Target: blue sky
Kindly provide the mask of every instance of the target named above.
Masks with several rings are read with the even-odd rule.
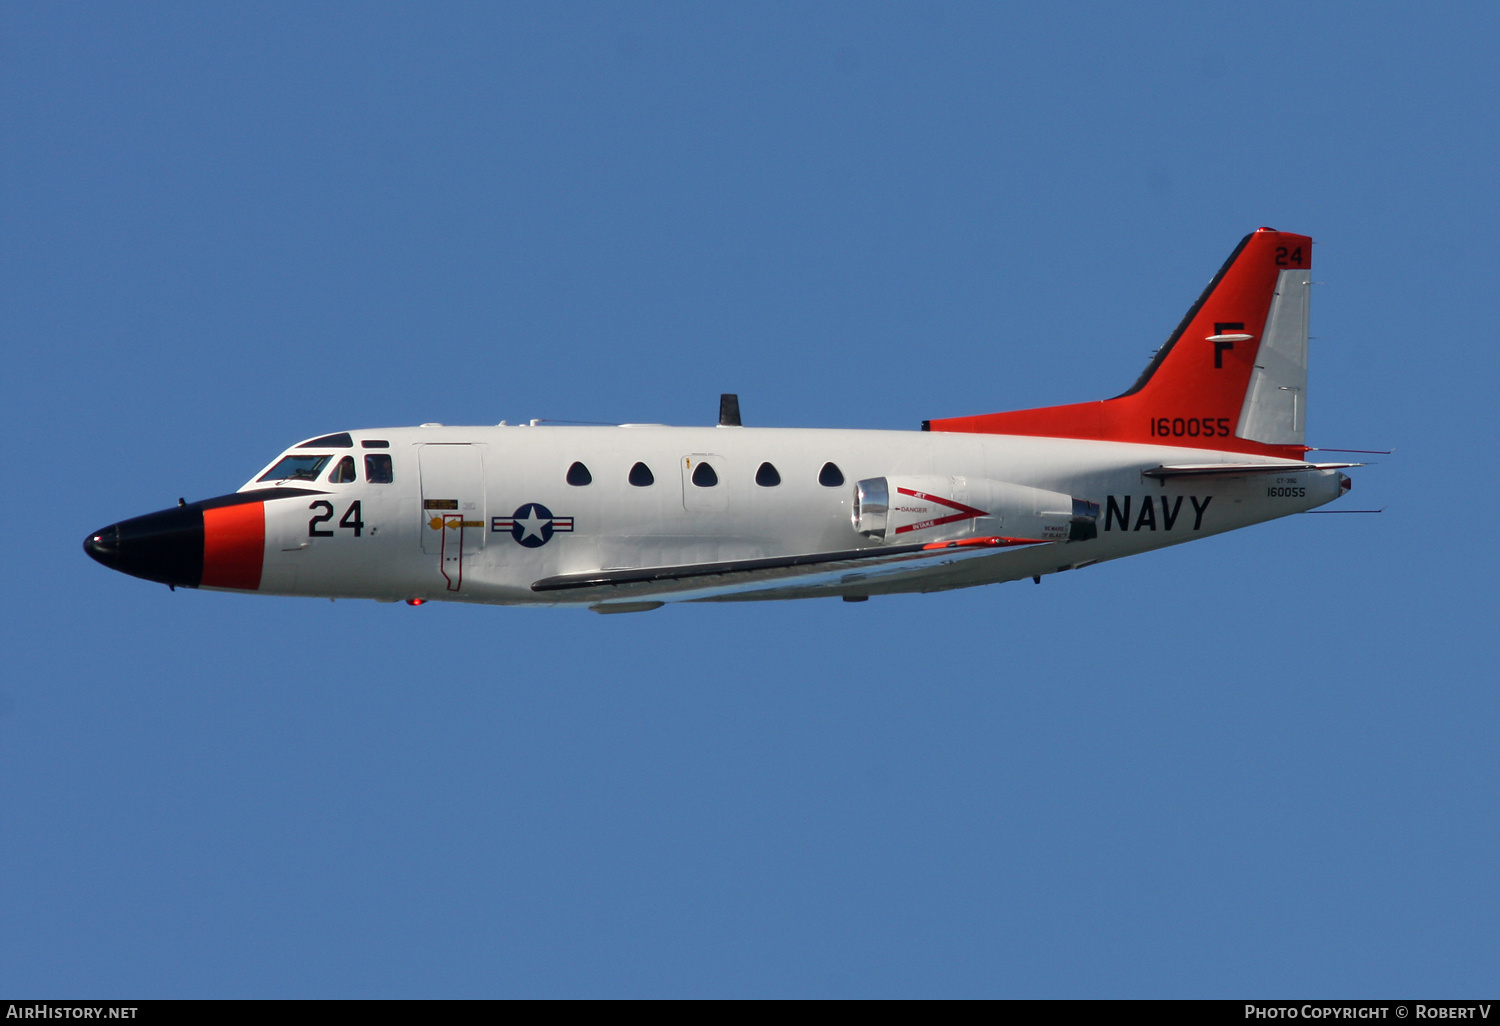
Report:
[[[33,996],[1460,996],[1493,991],[1500,963],[1494,474],[1482,457],[1495,430],[1498,18],[1490,5],[773,5],[6,4],[0,11],[0,419],[11,453],[0,608],[0,992]],[[234,489],[287,443],[356,427],[552,418],[712,424],[720,391],[737,391],[747,424],[915,429],[922,419],[1105,397],[1126,388],[1242,234],[1264,224],[1317,238],[1309,425],[1313,445],[1398,449],[1355,476],[1350,505],[1384,515],[1302,517],[1045,580],[922,597],[669,608],[639,616],[176,593],[99,568],[79,548],[86,532],[124,517]]]

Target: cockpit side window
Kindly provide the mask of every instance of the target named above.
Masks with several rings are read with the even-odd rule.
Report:
[[[356,479],[356,471],[353,457],[347,455],[342,458],[331,472],[328,479],[329,483],[353,483]]]
[[[365,466],[366,482],[373,484],[389,484],[393,482],[392,456],[386,453],[365,454]]]
[[[280,460],[269,470],[260,477],[258,481],[300,480],[311,481],[316,480],[322,470],[332,458],[330,455],[288,455]]]

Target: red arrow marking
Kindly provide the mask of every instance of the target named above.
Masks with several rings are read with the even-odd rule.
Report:
[[[941,504],[957,511],[956,513],[896,528],[896,534],[939,526],[974,517],[989,516],[987,512],[953,500],[910,489],[897,487],[898,494],[906,495],[923,500]]]

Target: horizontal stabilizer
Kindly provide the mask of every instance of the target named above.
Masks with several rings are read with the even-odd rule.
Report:
[[[1216,464],[1196,464],[1164,465],[1142,471],[1142,476],[1160,479],[1187,477],[1248,475],[1303,472],[1350,468],[1364,465],[1357,463],[1220,463]]]

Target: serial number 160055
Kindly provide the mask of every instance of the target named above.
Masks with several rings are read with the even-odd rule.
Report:
[[[1282,497],[1306,497],[1306,487],[1272,486],[1267,488],[1267,496],[1275,498]]]
[[[1228,437],[1231,432],[1228,418],[1209,418],[1157,417],[1150,420],[1150,433],[1152,437]]]

